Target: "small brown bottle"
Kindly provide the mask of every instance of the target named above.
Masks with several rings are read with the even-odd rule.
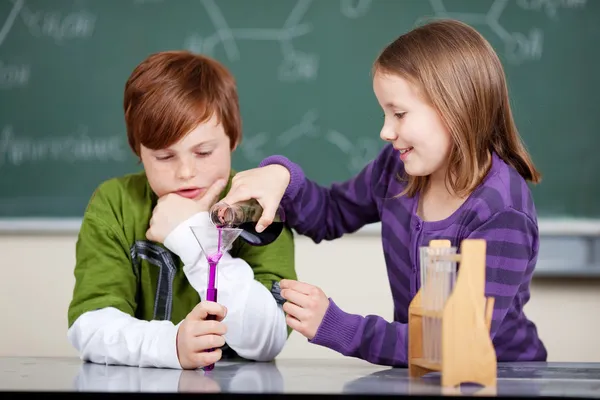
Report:
[[[266,229],[259,233],[255,230],[256,225],[262,214],[263,210],[262,206],[255,199],[251,199],[230,205],[223,202],[219,202],[213,205],[209,212],[211,221],[215,226],[220,227],[238,228],[242,230],[240,237],[250,244],[256,246],[261,246],[269,244],[276,240],[282,232],[284,224],[281,218],[281,210],[277,213],[272,223]]]

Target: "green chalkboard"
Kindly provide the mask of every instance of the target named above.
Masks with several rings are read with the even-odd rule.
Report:
[[[349,178],[383,147],[378,135],[382,120],[370,80],[370,66],[380,49],[397,36],[428,18],[453,17],[472,24],[490,40],[506,66],[514,110],[520,131],[545,179],[533,190],[541,217],[600,217],[600,158],[597,154],[600,147],[600,1],[482,0],[251,0],[0,0],[0,218],[80,218],[93,190],[103,179],[139,170],[139,165],[127,148],[122,110],[122,91],[130,71],[150,53],[171,49],[187,49],[208,54],[225,63],[238,79],[245,137],[240,148],[234,154],[235,169],[255,167],[265,155],[282,154],[301,164],[308,176],[324,184]]]

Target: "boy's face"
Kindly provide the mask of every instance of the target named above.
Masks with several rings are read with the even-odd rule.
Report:
[[[214,116],[206,122],[200,124],[187,134],[178,142],[167,148],[159,150],[152,150],[140,145],[140,155],[150,186],[158,197],[171,193],[175,193],[181,196],[197,200],[201,198],[212,184],[219,179],[228,181],[231,164],[230,138],[225,134],[222,124],[218,123]]]

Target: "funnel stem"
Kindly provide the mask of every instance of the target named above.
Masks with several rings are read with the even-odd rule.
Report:
[[[209,291],[214,290],[216,290],[216,286],[217,262],[213,262],[209,261],[209,275],[207,289],[207,300],[210,301],[216,301],[216,299],[211,299],[209,295]]]

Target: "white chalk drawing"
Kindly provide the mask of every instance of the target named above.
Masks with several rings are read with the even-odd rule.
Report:
[[[0,30],[0,46],[1,46],[11,29],[24,4],[24,0],[12,0],[13,5]]]
[[[19,16],[34,37],[48,37],[53,39],[56,44],[63,44],[66,40],[90,37],[94,33],[96,18],[93,14],[83,10],[64,13],[56,11],[34,11],[27,7],[24,0],[10,0],[12,6],[0,29],[0,46],[4,43]],[[31,74],[31,66],[27,64],[13,64],[0,60],[0,90],[26,86],[30,80]]]
[[[319,127],[315,125],[316,121],[318,118],[318,111],[313,109],[305,113],[298,124],[293,126],[278,136],[275,143],[280,147],[286,147],[306,136],[313,137],[317,136],[319,131]]]
[[[241,58],[238,41],[270,41],[278,43],[282,54],[282,60],[277,70],[278,80],[284,82],[311,81],[317,77],[320,58],[317,54],[302,52],[294,47],[293,40],[311,32],[313,28],[311,24],[302,22],[313,0],[298,0],[280,28],[232,28],[227,21],[223,13],[214,0],[201,0],[202,4],[206,11],[216,31],[212,34],[204,37],[196,33],[190,35],[185,39],[184,46],[188,50],[213,56],[216,47],[221,44],[228,61],[237,61]],[[369,8],[371,0],[341,0],[341,12],[349,18],[357,18],[366,14]]]
[[[380,141],[376,138],[358,138],[353,141],[335,129],[329,129],[323,137],[326,141],[333,145],[349,158],[345,167],[351,173],[356,173],[366,166],[367,163],[375,158],[380,150]],[[275,142],[277,147],[282,148],[290,147],[293,143],[297,142],[306,137],[319,138],[319,134],[323,129],[316,123],[320,115],[316,109],[309,110],[301,117],[300,122],[294,125],[276,137]],[[246,160],[257,164],[269,154],[264,147],[270,143],[271,139],[269,134],[265,132],[261,132],[245,139],[240,146],[240,150]]]
[[[246,160],[257,163],[261,161],[265,157],[265,153],[263,148],[269,141],[269,135],[265,132],[261,132],[257,134],[250,136],[245,136],[240,145],[240,150]]]
[[[30,76],[30,66],[24,64],[20,65],[10,64],[5,64],[0,60],[0,90],[5,89],[10,89],[15,87],[24,86],[29,82]]]
[[[273,27],[231,26],[216,0],[198,0],[212,24],[208,34],[191,33],[185,40],[184,47],[192,51],[212,55],[219,49],[231,63],[242,59],[242,43],[249,41],[273,42],[281,53],[281,61],[273,72],[277,79],[282,82],[314,81],[319,73],[320,56],[315,52],[299,50],[295,45],[296,40],[314,32],[314,26],[305,18],[316,0],[296,0],[285,20]],[[96,139],[87,135],[88,127],[80,127],[75,134],[51,138],[33,139],[16,135],[9,124],[0,131],[0,165],[17,165],[45,160],[82,161],[102,160],[123,161],[129,153],[123,149],[121,135]],[[348,157],[347,167],[350,172],[357,172],[378,154],[380,143],[375,139],[360,138],[352,139],[334,129],[322,129],[316,124],[320,113],[315,109],[310,109],[302,116],[299,122],[280,134],[271,136],[267,131],[245,136],[240,148],[244,158],[255,163],[264,158],[267,146],[274,143],[279,149],[292,146],[306,138],[316,138],[330,143]],[[60,11],[34,9],[24,0],[6,0],[12,5],[0,28],[0,48],[7,39],[15,24],[20,19],[33,37],[51,39],[57,46],[72,40],[89,38],[94,34],[96,27],[96,15],[84,10]],[[434,15],[418,18],[417,23],[440,18],[454,18],[476,25],[486,25],[503,42],[508,62],[515,64],[542,59],[544,32],[536,26],[530,27],[527,33],[509,31],[501,24],[501,18],[510,0],[494,0],[486,13],[451,12],[451,3],[443,0],[429,0]],[[527,11],[543,13],[550,19],[557,20],[561,9],[584,9],[588,0],[515,0],[516,6]],[[0,60],[0,90],[26,86],[31,78],[31,65]],[[373,5],[373,0],[340,0],[340,14],[349,19],[357,19],[366,16]],[[131,0],[138,5],[165,3],[164,0]]]
[[[558,10],[561,8],[575,9],[580,8],[584,8],[588,0],[517,0],[517,5],[523,9],[535,11],[543,11],[549,18],[558,19]]]
[[[276,137],[275,144],[280,148],[284,148],[305,137],[316,137],[319,132],[319,127],[315,125],[319,113],[313,109],[307,111],[301,118],[299,123],[294,125]],[[268,155],[264,147],[273,142],[268,132],[261,132],[254,135],[245,136],[239,148],[245,159],[251,162],[259,162]]]
[[[541,59],[543,48],[543,31],[536,27],[532,27],[527,35],[520,32],[510,32],[505,29],[499,21],[508,3],[508,0],[494,0],[488,12],[484,14],[478,13],[450,12],[445,6],[443,0],[429,0],[435,16],[426,16],[417,20],[417,25],[428,20],[444,18],[452,18],[460,20],[464,22],[476,25],[487,25],[492,31],[496,35],[500,38],[504,44],[507,61],[513,64],[520,64],[526,61],[532,61]]]
[[[30,78],[30,66],[25,64],[18,65],[14,64],[8,64],[0,61],[0,90],[2,90],[26,86]],[[16,20],[24,4],[24,0],[14,0],[10,11],[2,25],[0,32],[0,46],[4,43]]]
[[[348,18],[355,19],[364,16],[368,11],[371,5],[372,0],[341,0],[341,10],[342,14]]]
[[[42,138],[36,139],[15,134],[12,125],[5,125],[0,133],[0,168],[5,165],[18,166],[28,163],[37,163],[45,161],[72,162],[79,161],[92,162],[90,161],[120,162],[125,161],[128,153],[123,142],[123,134],[115,135],[108,137],[95,138],[88,134],[89,128],[85,126],[79,126],[73,134],[61,136],[48,135]]]
[[[213,56],[216,45],[221,44],[229,61],[237,61],[240,57],[238,41],[242,40],[259,41],[271,41],[278,42],[283,55],[283,59],[278,69],[278,76],[280,81],[288,81],[311,80],[317,77],[318,63],[319,59],[317,55],[304,53],[296,50],[293,45],[293,39],[308,34],[312,29],[312,25],[300,23],[312,0],[299,0],[291,12],[281,28],[231,28],[217,4],[212,0],[202,0],[203,5],[216,31],[215,33],[204,38],[197,34],[193,34],[186,39],[184,46],[189,50]]]
[[[96,18],[92,13],[84,10],[73,11],[64,13],[59,11],[33,11],[24,6],[21,11],[21,17],[32,35],[38,37],[44,36],[54,39],[56,44],[62,44],[67,40],[74,39],[87,38],[92,36],[95,28]]]
[[[381,142],[377,139],[360,137],[354,142],[338,131],[334,130],[330,130],[326,133],[325,138],[327,141],[335,146],[348,157],[347,168],[350,173],[357,173],[361,170],[372,160],[377,156],[381,148]]]

